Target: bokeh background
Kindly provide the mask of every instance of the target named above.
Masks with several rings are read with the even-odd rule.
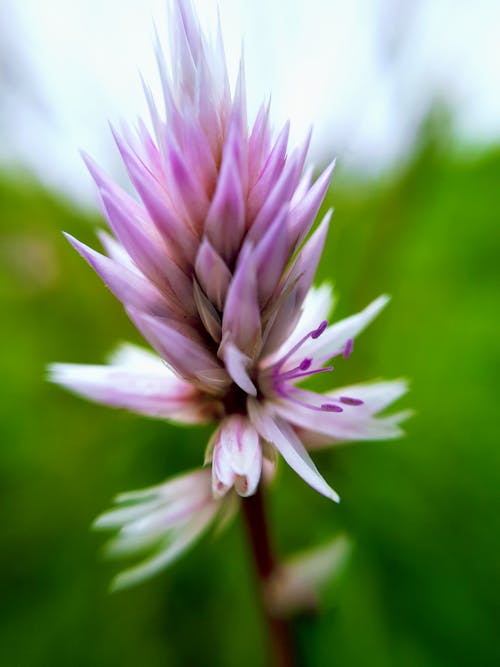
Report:
[[[312,120],[318,124],[312,157],[317,163],[336,153],[340,164],[325,206],[335,206],[334,222],[318,279],[333,282],[339,298],[336,316],[348,315],[384,291],[393,294],[392,304],[360,338],[353,356],[335,368],[339,383],[405,376],[412,380],[412,392],[400,405],[417,410],[401,442],[355,444],[316,455],[319,467],[343,498],[339,507],[324,501],[283,465],[268,499],[277,549],[286,555],[346,533],[353,543],[349,560],[322,590],[320,615],[295,621],[300,651],[306,666],[379,667],[492,667],[500,664],[500,531],[500,451],[498,433],[500,306],[500,125],[497,32],[500,9],[494,2],[321,2],[219,2],[232,64],[244,32],[251,106],[272,87],[277,119],[290,115],[299,135]],[[163,3],[105,0],[67,3],[5,0],[0,9],[0,249],[1,345],[0,457],[1,593],[0,664],[11,667],[253,666],[265,664],[265,641],[243,527],[237,519],[221,537],[208,536],[167,572],[135,589],[109,596],[108,583],[117,566],[100,558],[103,537],[88,530],[94,517],[109,506],[114,493],[149,485],[199,463],[210,429],[176,427],[86,403],[44,382],[46,364],[52,360],[97,363],[121,340],[140,341],[121,308],[60,235],[63,228],[90,244],[101,221],[77,148],[85,145],[120,179],[117,157],[106,134],[106,118],[132,117],[139,110],[136,65],[149,72],[151,16],[161,24]],[[197,3],[209,23],[216,2]]]

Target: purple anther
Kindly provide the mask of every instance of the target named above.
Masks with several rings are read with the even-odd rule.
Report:
[[[344,359],[348,359],[350,356],[353,350],[354,345],[354,341],[353,338],[349,338],[346,343],[344,348],[343,355]]]
[[[301,371],[305,371],[309,369],[312,363],[312,358],[306,358],[301,362],[299,367]]]
[[[325,319],[319,326],[316,330],[312,331],[310,335],[312,339],[316,339],[324,332],[328,325],[328,323]]]
[[[341,396],[339,400],[340,400],[340,402],[346,405],[353,406],[358,406],[363,404],[364,402],[363,400],[345,396]]]
[[[335,412],[340,413],[338,412],[343,412],[343,409],[340,405],[326,403],[321,405],[321,409],[328,412]]]

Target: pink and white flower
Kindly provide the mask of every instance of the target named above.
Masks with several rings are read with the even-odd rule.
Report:
[[[311,287],[327,236],[330,212],[309,236],[333,172],[333,162],[313,183],[310,169],[304,170],[309,138],[295,150],[288,151],[288,123],[274,136],[269,119],[269,106],[264,103],[250,127],[247,121],[244,68],[242,62],[236,84],[231,92],[220,31],[213,43],[203,35],[189,0],[172,0],[170,16],[172,50],[169,71],[159,44],[157,56],[163,93],[163,107],[157,108],[147,84],[143,84],[149,107],[151,131],[141,120],[135,130],[112,131],[137,197],[132,197],[109,178],[87,155],[85,160],[98,189],[101,204],[111,232],[99,234],[106,253],[101,254],[68,235],[70,242],[109,287],[158,356],[131,346],[122,347],[107,366],[53,365],[51,379],[92,400],[155,417],[187,423],[214,421],[219,423],[207,455],[212,464],[212,493],[219,503],[231,489],[243,497],[255,492],[263,471],[272,467],[274,449],[312,487],[334,501],[339,497],[320,474],[307,451],[333,442],[393,438],[402,434],[399,425],[406,413],[381,417],[377,414],[406,391],[405,382],[395,381],[337,389],[322,395],[300,387],[300,382],[333,368],[325,365],[336,355],[350,356],[355,337],[374,319],[388,300],[381,296],[361,312],[328,327],[332,298],[330,287]]]

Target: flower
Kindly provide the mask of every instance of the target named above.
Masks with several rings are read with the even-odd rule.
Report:
[[[313,183],[310,169],[304,170],[309,140],[288,153],[288,123],[273,137],[267,104],[262,106],[249,130],[247,119],[243,62],[233,93],[230,89],[220,29],[213,44],[203,35],[189,0],[172,0],[170,16],[172,50],[170,72],[158,43],[157,56],[163,93],[164,112],[157,108],[149,88],[144,84],[153,132],[140,120],[136,131],[112,132],[138,198],[133,198],[117,185],[87,156],[83,156],[97,185],[103,210],[112,234],[100,233],[106,256],[68,235],[70,242],[109,287],[158,356],[130,345],[121,347],[106,367],[56,363],[51,369],[52,380],[94,401],[152,416],[187,423],[218,421],[219,425],[207,449],[206,462],[212,462],[212,501],[205,498],[208,517],[225,497],[253,495],[264,472],[271,476],[276,452],[313,488],[334,501],[339,497],[318,471],[307,450],[335,442],[398,437],[404,413],[382,418],[377,414],[406,391],[406,383],[399,381],[349,387],[321,395],[297,386],[306,379],[334,368],[325,364],[336,355],[350,356],[354,339],[374,318],[388,301],[381,296],[361,312],[328,327],[327,320],[333,305],[330,287],[311,287],[327,236],[330,212],[309,237],[333,171],[333,162]],[[133,517],[137,511],[149,513],[158,518],[167,509],[148,504],[109,516]],[[183,519],[188,536],[196,532],[190,519]],[[207,492],[207,476],[200,473],[190,479],[203,480],[203,493]],[[131,544],[123,535],[131,527],[126,523],[117,544]],[[187,497],[196,496],[194,480]]]
[[[207,469],[200,469],[179,476],[160,485],[142,490],[121,494],[115,499],[119,507],[99,516],[93,526],[100,530],[119,529],[118,536],[108,543],[107,554],[114,557],[126,557],[153,550],[153,555],[146,558],[143,562],[124,571],[115,578],[112,584],[113,590],[127,587],[153,575],[171,563],[196,541],[217,517],[223,518],[223,508],[230,511],[231,507],[213,498],[211,491],[210,474]]]

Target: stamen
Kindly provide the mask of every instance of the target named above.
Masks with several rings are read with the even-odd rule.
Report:
[[[316,339],[324,332],[328,325],[328,323],[325,319],[319,326],[317,329],[310,333],[311,338]]]
[[[354,345],[354,341],[353,338],[349,338],[346,342],[343,352],[343,355],[344,359],[348,359],[352,353]]]
[[[353,406],[359,406],[364,404],[363,400],[345,396],[341,396],[339,400],[340,400],[340,402],[346,405]]]
[[[275,367],[275,372],[279,374],[279,371],[292,355],[310,338],[317,339],[325,330],[328,325],[327,321],[325,319],[319,326],[318,328],[309,332],[303,337],[288,351],[286,355],[279,360]]]
[[[343,412],[343,408],[342,407],[335,404],[332,404],[326,403],[321,405],[321,409],[328,412]]]
[[[326,372],[330,372],[334,370],[334,366],[330,366],[314,370],[302,372],[298,372],[299,368],[298,367],[287,372],[279,375],[276,379],[280,382],[285,380],[289,380],[313,375]]]
[[[301,371],[305,371],[309,369],[312,363],[312,358],[306,358],[300,363],[299,367]]]
[[[294,397],[289,394],[283,396],[289,401],[313,411],[324,412],[343,412],[343,408],[340,406],[332,404],[323,404],[318,407],[301,400]]]

